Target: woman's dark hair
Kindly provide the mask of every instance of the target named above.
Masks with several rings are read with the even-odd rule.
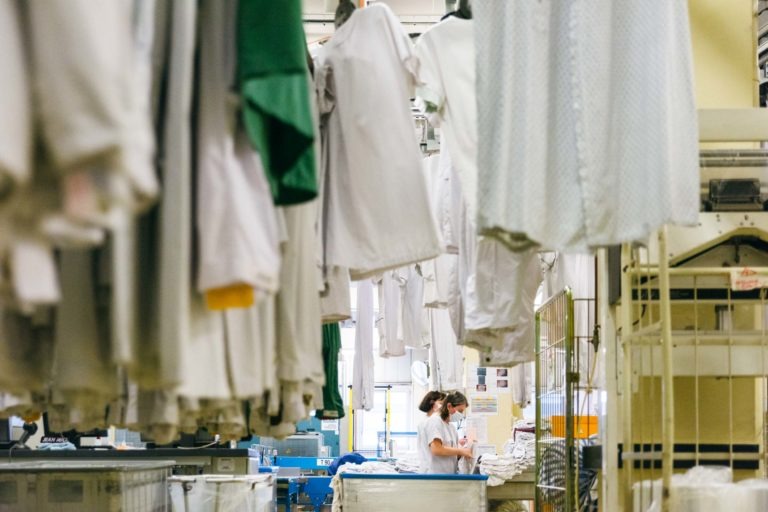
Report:
[[[440,416],[444,421],[448,420],[450,414],[448,408],[449,403],[452,407],[456,407],[462,405],[468,405],[467,399],[461,392],[455,391],[448,394],[443,401],[442,407],[440,411]]]
[[[430,391],[426,393],[419,406],[419,410],[425,413],[427,413],[432,410],[435,402],[441,401],[446,397],[445,393],[438,391]]]

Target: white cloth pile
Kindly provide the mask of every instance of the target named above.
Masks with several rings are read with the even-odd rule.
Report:
[[[345,463],[339,467],[331,482],[331,487],[334,492],[332,508],[332,512],[341,512],[342,492],[342,480],[340,475],[344,473],[384,474],[394,474],[399,473],[394,465],[387,462],[373,461],[367,461],[360,464],[352,463]]]
[[[505,481],[509,480],[522,473],[527,466],[523,465],[522,460],[513,454],[503,454],[501,455],[487,454],[481,457],[479,467],[480,473],[489,477],[488,482],[488,486],[495,486],[502,485]]]
[[[514,436],[504,443],[502,455],[484,455],[480,461],[480,472],[489,476],[488,485],[494,486],[503,484],[503,482],[510,479],[535,466],[536,450],[536,438],[535,433],[521,431],[520,429],[530,429],[535,428],[535,422],[528,420],[518,420],[514,426]]]
[[[340,466],[337,471],[337,474],[348,473],[381,474],[393,474],[398,472],[395,465],[389,462],[373,461],[367,461],[360,464],[350,463],[346,463]]]
[[[397,471],[405,473],[419,473],[420,463],[419,456],[417,452],[406,452],[397,458],[395,465]]]
[[[711,512],[727,510],[742,510],[759,511],[766,510],[768,506],[768,479],[747,479],[734,484],[732,469],[725,467],[694,466],[684,474],[675,474],[672,478],[671,501],[670,509],[683,512]],[[662,492],[662,480],[644,480],[633,484],[633,512],[657,512],[661,510]]]
[[[504,446],[504,453],[515,457],[519,462],[520,466],[524,469],[535,465],[536,447],[535,433],[521,432],[517,432],[515,438],[506,442]]]

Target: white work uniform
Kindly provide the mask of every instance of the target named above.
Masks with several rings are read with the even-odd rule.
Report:
[[[397,270],[400,277],[402,324],[402,332],[404,344],[408,347],[415,348],[424,348],[430,344],[430,331],[429,320],[424,303],[424,279],[420,273],[417,265],[410,265]]]
[[[243,284],[269,292],[277,292],[280,267],[279,239],[277,217],[266,175],[259,155],[253,148],[238,121],[239,110],[231,87],[235,80],[236,56],[234,37],[237,2],[227,0],[202,3],[201,26],[198,119],[198,157],[196,220],[198,230],[198,275],[197,288],[201,293],[211,289]]]
[[[355,345],[352,390],[353,409],[359,409],[372,410],[374,403],[374,368],[373,345],[374,312],[373,301],[373,283],[369,280],[363,280],[357,283],[357,323],[355,331]]]
[[[158,328],[155,340],[159,354],[159,372],[155,383],[155,387],[167,387],[181,384],[185,373],[180,358],[190,338],[190,299],[192,292],[192,157],[191,132],[192,90],[197,17],[197,7],[196,3],[172,2],[171,10],[169,62],[170,68],[168,80],[164,126],[163,184],[159,215],[159,238],[160,242],[159,261],[157,318]]]
[[[3,92],[0,96],[0,112],[4,112],[0,119],[0,199],[16,185],[29,180],[32,168],[32,111],[28,73],[18,2],[14,0],[1,0],[0,5],[0,73],[3,77]]]
[[[427,473],[431,457],[431,452],[429,444],[427,440],[426,428],[428,420],[433,416],[440,414],[434,412],[432,416],[426,416],[417,424],[417,451],[419,459],[419,473]]]
[[[430,118],[440,127],[450,149],[451,163],[456,168],[471,219],[474,219],[476,208],[477,164],[477,134],[474,56],[473,22],[455,17],[449,17],[425,32],[418,41],[415,50],[418,60],[418,81],[417,94],[421,100],[437,109],[436,116]]]
[[[128,206],[145,204],[156,197],[159,186],[154,167],[154,142],[149,104],[145,47],[138,47],[133,23],[136,7],[131,0],[94,3],[88,0],[72,0],[64,3],[32,1],[26,4],[29,15],[33,70],[35,79],[36,105],[40,113],[43,136],[54,167],[63,174],[94,169],[103,174],[108,170],[126,176],[133,197],[125,197]]]
[[[348,269],[340,267],[332,267],[327,269],[324,278],[324,285],[321,294],[321,311],[323,323],[334,323],[343,321],[351,318],[350,278]]]
[[[550,250],[587,251],[594,247],[646,239],[656,229],[664,223],[696,225],[699,208],[698,128],[693,83],[690,31],[686,0],[597,0],[506,2],[482,0],[473,4],[477,65],[479,147],[478,222],[480,231],[493,233],[515,248],[535,243]]]
[[[405,346],[402,329],[402,300],[399,274],[393,270],[383,272],[381,278],[377,280],[378,302],[379,308],[376,320],[376,325],[379,336],[379,354],[382,358],[405,356]]]
[[[431,213],[409,101],[414,83],[415,61],[410,40],[398,19],[384,3],[356,11],[323,48],[319,57],[316,78],[321,113],[327,114],[326,133],[328,148],[326,178],[325,249],[327,265],[349,267],[352,279],[359,279],[437,256],[441,251],[435,221]]]
[[[428,446],[436,439],[440,440],[443,446],[455,448],[458,447],[458,434],[453,425],[442,420],[439,413],[434,413],[427,421],[425,427],[425,434]],[[430,449],[427,468],[426,472],[430,474],[456,474],[458,471],[458,457],[454,455],[446,456],[439,456],[432,454]]]
[[[463,377],[463,361],[462,348],[458,345],[456,336],[452,328],[450,316],[447,309],[439,308],[430,308],[429,312],[431,332],[431,342],[430,349],[433,354],[433,373],[437,376],[437,389],[456,389],[462,387]]]
[[[518,329],[531,316],[536,290],[541,279],[536,251],[530,250],[520,254],[511,252],[494,239],[477,236],[475,220],[477,174],[477,150],[475,64],[473,26],[473,21],[450,17],[423,34],[416,46],[419,63],[419,96],[427,106],[437,110],[433,116],[445,132],[452,166],[456,169],[466,209],[458,238],[459,260],[459,287],[464,308],[464,330],[459,332],[460,342],[482,349],[512,349],[502,341],[503,333]]]

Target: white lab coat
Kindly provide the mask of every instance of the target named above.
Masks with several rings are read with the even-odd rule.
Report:
[[[276,212],[261,159],[248,140],[238,122],[239,107],[231,89],[235,79],[236,55],[233,33],[235,29],[236,2],[227,0],[202,3],[201,29],[198,116],[198,140],[196,224],[198,228],[198,255],[199,259],[197,288],[201,293],[211,289],[243,284],[269,292],[277,292],[280,264],[279,239]]]
[[[693,81],[690,33],[686,0],[655,0],[640,3],[632,0],[501,2],[483,0],[473,5],[477,62],[479,148],[478,221],[480,231],[494,233],[514,248],[536,243],[546,249],[585,252],[594,247],[645,239],[663,223],[696,225],[699,207],[698,135]]]
[[[373,283],[369,280],[363,280],[357,283],[357,322],[355,332],[355,346],[353,372],[352,397],[354,409],[372,410],[374,403],[374,368],[373,345],[373,320],[374,315],[373,302]]]
[[[414,82],[414,59],[409,38],[399,21],[385,4],[378,4],[356,11],[323,48],[319,57],[316,78],[321,113],[328,115],[326,124],[328,149],[326,177],[326,208],[324,234],[327,266],[349,267],[353,279],[361,279],[394,268],[435,257],[441,252],[436,225],[430,209],[409,100]]]

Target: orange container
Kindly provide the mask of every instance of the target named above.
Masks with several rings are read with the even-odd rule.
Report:
[[[581,439],[587,438],[598,433],[598,417],[593,415],[581,416],[578,415],[573,418],[574,424],[574,438]],[[561,415],[554,415],[550,417],[551,431],[553,436],[558,437],[565,437],[565,416]]]

